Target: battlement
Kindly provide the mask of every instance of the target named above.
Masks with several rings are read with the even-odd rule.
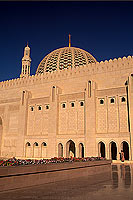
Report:
[[[26,77],[9,80],[0,82],[0,89],[5,88],[3,89],[8,88],[6,89],[17,87],[24,87],[28,85],[38,84],[42,84],[49,81],[57,80],[62,79],[66,79],[71,77],[75,77],[82,76],[106,73],[115,71],[119,71],[131,68],[133,68],[133,56],[124,57],[122,58],[117,58],[119,59],[114,58],[113,61],[111,58],[108,62],[107,60],[99,62],[93,63],[76,68],[71,68],[54,71],[50,73],[51,72],[48,72],[44,74],[38,74]]]

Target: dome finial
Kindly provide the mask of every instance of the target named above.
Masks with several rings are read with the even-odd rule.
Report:
[[[69,33],[69,47],[71,47],[71,35]]]
[[[28,46],[28,40],[27,42],[27,48]]]

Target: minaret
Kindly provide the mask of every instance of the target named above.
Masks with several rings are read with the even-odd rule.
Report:
[[[69,47],[71,47],[71,35],[69,33]]]
[[[24,50],[24,57],[22,59],[22,70],[20,76],[21,78],[30,76],[30,68],[31,62],[30,53],[30,49],[28,45],[28,42],[27,45]]]

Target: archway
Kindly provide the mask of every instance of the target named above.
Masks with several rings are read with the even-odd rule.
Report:
[[[117,160],[117,147],[116,143],[112,141],[110,144],[110,158],[113,160]]]
[[[44,141],[41,145],[41,156],[42,158],[46,158],[47,156],[47,143],[45,142]]]
[[[99,156],[105,158],[105,144],[103,142],[99,142],[98,146],[99,152]]]
[[[79,145],[79,157],[82,158],[84,157],[84,146],[81,142]]]
[[[76,156],[75,149],[75,143],[71,140],[69,140],[66,145],[66,156],[68,157],[72,157],[70,156],[75,157]]]
[[[123,141],[121,146],[124,153],[125,160],[129,160],[129,144],[125,141]]]
[[[31,154],[31,145],[28,141],[26,144],[25,150],[25,154],[26,158],[31,158],[32,157]]]
[[[58,145],[58,157],[63,157],[63,146],[60,142]]]

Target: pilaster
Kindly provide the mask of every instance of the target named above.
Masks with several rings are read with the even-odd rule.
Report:
[[[87,148],[85,154],[87,156],[96,156],[96,99],[95,95],[96,87],[96,83],[93,81],[89,82],[88,81],[85,95],[85,109],[86,113],[85,120],[85,134],[86,146]]]
[[[30,95],[30,93],[29,92],[25,90],[26,91],[22,91],[21,96],[20,106],[19,117],[19,131],[18,140],[16,146],[17,151],[16,152],[16,156],[19,157],[24,157],[25,155],[24,148],[25,150],[24,145],[25,145],[24,143],[25,139],[24,141],[25,136],[27,133],[27,125],[28,109],[28,99]]]
[[[51,90],[50,103],[49,117],[49,121],[48,124],[49,122],[48,135],[48,156],[49,158],[54,157],[56,157],[56,149],[58,149],[58,147],[56,145],[56,136],[58,132],[59,111],[58,98],[58,90],[56,86],[52,86]]]

